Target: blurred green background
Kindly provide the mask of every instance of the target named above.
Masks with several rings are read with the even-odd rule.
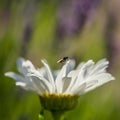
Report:
[[[108,0],[104,1],[100,0],[47,0],[0,0],[0,120],[38,120],[38,115],[41,109],[38,96],[31,92],[27,92],[20,88],[15,86],[15,84],[13,80],[4,76],[4,73],[8,71],[17,71],[16,66],[16,59],[21,56],[32,61],[35,66],[41,67],[41,62],[39,61],[43,58],[47,59],[48,63],[51,65],[52,69],[56,69],[60,67],[56,62],[59,58],[66,56],[76,59],[77,64],[82,61],[86,61],[90,59],[97,61],[102,58],[107,58],[110,62],[110,66],[108,70],[110,72],[116,77],[116,80],[102,86],[93,91],[82,96],[80,96],[79,105],[73,110],[65,114],[69,120],[120,120],[120,94],[119,90],[120,84],[119,78],[120,78],[120,36],[120,0]],[[47,118],[49,120],[51,119]]]

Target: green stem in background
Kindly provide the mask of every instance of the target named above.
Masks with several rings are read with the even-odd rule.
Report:
[[[50,112],[52,113],[53,120],[64,120],[64,112],[62,111],[54,111]]]

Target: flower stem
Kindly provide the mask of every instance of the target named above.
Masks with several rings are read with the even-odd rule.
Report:
[[[50,112],[52,113],[53,120],[64,120],[64,112],[62,111],[54,111]]]

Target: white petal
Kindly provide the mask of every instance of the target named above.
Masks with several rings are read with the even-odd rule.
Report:
[[[94,64],[93,60],[88,60],[87,62],[83,62],[78,65],[76,69],[79,70],[83,68],[83,67],[87,67],[88,68],[92,66],[93,64],[94,66]]]
[[[78,76],[77,74],[76,79],[73,80],[74,84],[71,88],[71,90],[78,88],[76,87],[79,86],[79,84],[80,84],[85,80],[84,77],[84,70],[82,68],[80,71],[79,69]]]
[[[39,79],[38,77],[34,76],[30,76],[33,83],[36,87],[38,90],[40,94],[44,94],[48,92],[48,91],[47,87],[46,87],[44,82]]]
[[[109,62],[105,59],[101,59],[103,60],[98,61],[94,67],[91,71],[90,74],[96,74],[104,72],[106,72],[106,67],[107,69]]]
[[[66,93],[74,86],[77,79],[77,78],[79,71],[80,70],[74,70],[70,72],[67,77],[70,77],[71,79],[70,83],[68,87],[65,92]]]
[[[70,93],[75,95],[79,95],[83,94],[84,90],[85,90],[86,84],[84,81],[83,83],[82,83],[75,89],[71,91],[70,92]]]
[[[25,86],[27,85],[23,82],[16,82],[16,86],[26,87]]]
[[[35,68],[32,63],[28,60],[22,59],[24,58],[19,58],[17,61],[17,65],[19,72],[25,75],[32,70],[35,70]]]
[[[81,80],[85,78],[83,77],[86,77],[88,73],[89,69],[90,71],[91,69],[94,64],[95,63],[91,60],[87,61],[81,68],[82,69],[79,69],[78,79],[82,78],[81,79]]]
[[[17,81],[24,82],[25,82],[25,81],[24,77],[13,72],[9,72],[5,73],[5,76],[12,78]]]
[[[65,77],[62,79],[63,83],[62,93],[64,93],[69,86],[71,82],[72,79],[69,77]]]
[[[45,60],[41,60],[41,61],[44,65],[46,69],[47,74],[49,79],[48,79],[52,85],[55,90],[55,84],[53,76],[51,70],[49,66]]]
[[[99,85],[101,85],[107,82],[115,79],[111,74],[107,73],[102,73],[98,75],[97,74],[96,79],[98,79],[99,83]]]
[[[70,58],[69,63],[67,70],[67,74],[68,73],[72,70],[74,69],[75,65],[75,60],[71,59]]]
[[[77,67],[76,69],[78,70],[82,68],[85,63],[86,62],[81,62]]]
[[[60,71],[61,70],[55,70],[53,73],[54,81],[56,79]]]
[[[32,61],[26,60],[27,61],[23,62],[23,67],[25,67],[27,69],[35,69],[34,65],[30,62]]]
[[[84,93],[86,93],[90,91],[95,89],[96,88],[98,87],[95,85],[93,86],[92,86],[89,88],[85,89]]]
[[[74,80],[71,82],[75,84],[72,86],[71,87],[72,92],[75,88],[76,89],[83,81],[84,83],[84,70],[80,70],[75,80]],[[78,77],[78,75],[79,75],[79,76]]]
[[[45,67],[41,67],[43,68],[38,68],[37,70],[39,74],[43,77],[47,78],[47,75]]]
[[[18,58],[17,61],[17,67],[20,73],[25,74],[26,73],[26,69],[23,68],[23,64],[25,61],[26,60],[22,58]]]
[[[27,84],[23,82],[17,82],[15,83],[17,87],[18,86],[19,86],[26,90],[28,90],[38,93],[36,89],[33,85],[34,84],[29,85],[31,84]]]
[[[97,87],[98,87],[110,81],[115,79],[111,74],[107,73],[100,73],[102,74],[98,74],[96,77],[95,75],[96,80],[97,80],[99,81],[94,84],[90,86],[87,86],[86,91],[85,89],[85,93],[94,89]],[[92,80],[91,79],[91,81],[92,81]]]
[[[44,91],[41,93],[47,93],[45,92],[50,93],[54,93],[54,90],[51,84],[44,78],[40,76],[37,76],[33,74],[30,74],[27,76],[31,77],[33,83],[36,85],[38,89],[42,89],[41,88],[43,89],[40,91]]]
[[[25,76],[26,81],[26,85],[24,89],[29,90],[30,90],[37,93],[37,94],[42,95],[42,94],[32,80],[30,76]]]
[[[67,61],[63,66],[62,68],[58,74],[58,75],[55,81],[57,92],[60,93],[62,92],[63,84],[62,80],[65,76],[66,78],[67,73],[67,69],[69,65],[69,62],[71,61]]]
[[[86,78],[88,75],[89,70],[91,70],[94,64],[95,63],[91,60],[88,61],[82,65],[81,66],[79,69],[78,68],[76,74],[77,72],[76,76],[77,77],[73,80],[71,82],[71,88],[69,89],[73,90],[77,88],[80,84],[86,80]],[[74,85],[72,85],[73,84],[74,82]]]
[[[86,82],[86,89],[89,88],[98,84],[98,80],[89,80],[84,82]]]
[[[33,85],[31,81],[29,81],[31,80],[26,77],[24,77],[15,73],[11,72],[7,72],[6,74],[5,72],[5,76],[11,77],[12,78],[16,81],[16,85],[21,87],[26,90],[30,90],[36,92],[37,92],[35,87]]]
[[[46,69],[44,68],[46,67],[41,67],[43,68],[37,69],[37,70],[41,76],[48,80],[49,79],[47,73]],[[55,70],[55,72],[54,70],[52,74],[53,76],[54,81],[55,80],[57,75],[59,71],[60,70]]]

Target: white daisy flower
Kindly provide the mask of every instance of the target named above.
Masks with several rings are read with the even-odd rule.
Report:
[[[18,70],[20,73],[21,74],[17,74],[13,72],[8,72],[4,75],[13,78],[15,81],[17,86],[19,86],[26,90],[30,90],[33,91],[39,95],[41,99],[42,104],[44,104],[44,102],[46,106],[45,100],[47,100],[47,98],[49,102],[49,97],[47,96],[52,96],[51,99],[58,98],[55,96],[62,96],[60,97],[70,96],[65,98],[69,98],[71,96],[78,96],[82,94],[84,94],[114,79],[114,78],[111,74],[106,71],[106,69],[108,66],[109,62],[105,59],[103,59],[99,61],[95,64],[93,61],[94,60],[89,60],[86,62],[80,63],[76,69],[74,68],[75,66],[75,61],[70,59],[66,61],[64,65],[62,66],[61,70],[53,71],[51,69],[48,64],[46,60],[41,60],[41,61],[43,64],[45,66],[37,70],[29,60],[24,60],[23,58],[19,58],[17,61],[17,64]],[[71,104],[71,100],[70,102],[68,102],[69,100],[65,103],[67,104]],[[58,106],[54,109],[59,109],[59,104]],[[54,103],[53,102],[55,108],[55,102]],[[58,100],[56,103],[57,104],[58,104]],[[47,108],[47,106],[44,107]],[[69,106],[72,107],[74,106]]]
[[[61,69],[62,70],[55,71],[51,71],[51,70],[46,60],[42,60],[44,67],[40,68],[41,69],[36,69],[33,65],[29,60],[24,60],[23,58],[19,58],[17,62],[18,72],[19,70],[20,74],[17,74],[13,72],[8,72],[4,75],[12,78],[16,81],[16,85],[19,86],[20,86],[26,90],[31,90],[35,92],[40,95],[47,94],[45,93],[54,94],[62,94],[79,95],[83,94],[96,88],[112,80],[114,80],[114,78],[111,74],[106,72],[106,68],[108,67],[109,62],[105,59],[103,59],[99,61],[95,64],[92,60],[88,60],[88,61],[84,63],[80,63],[76,69],[74,69],[75,65],[75,61],[74,60],[70,60],[66,61],[66,62]]]

